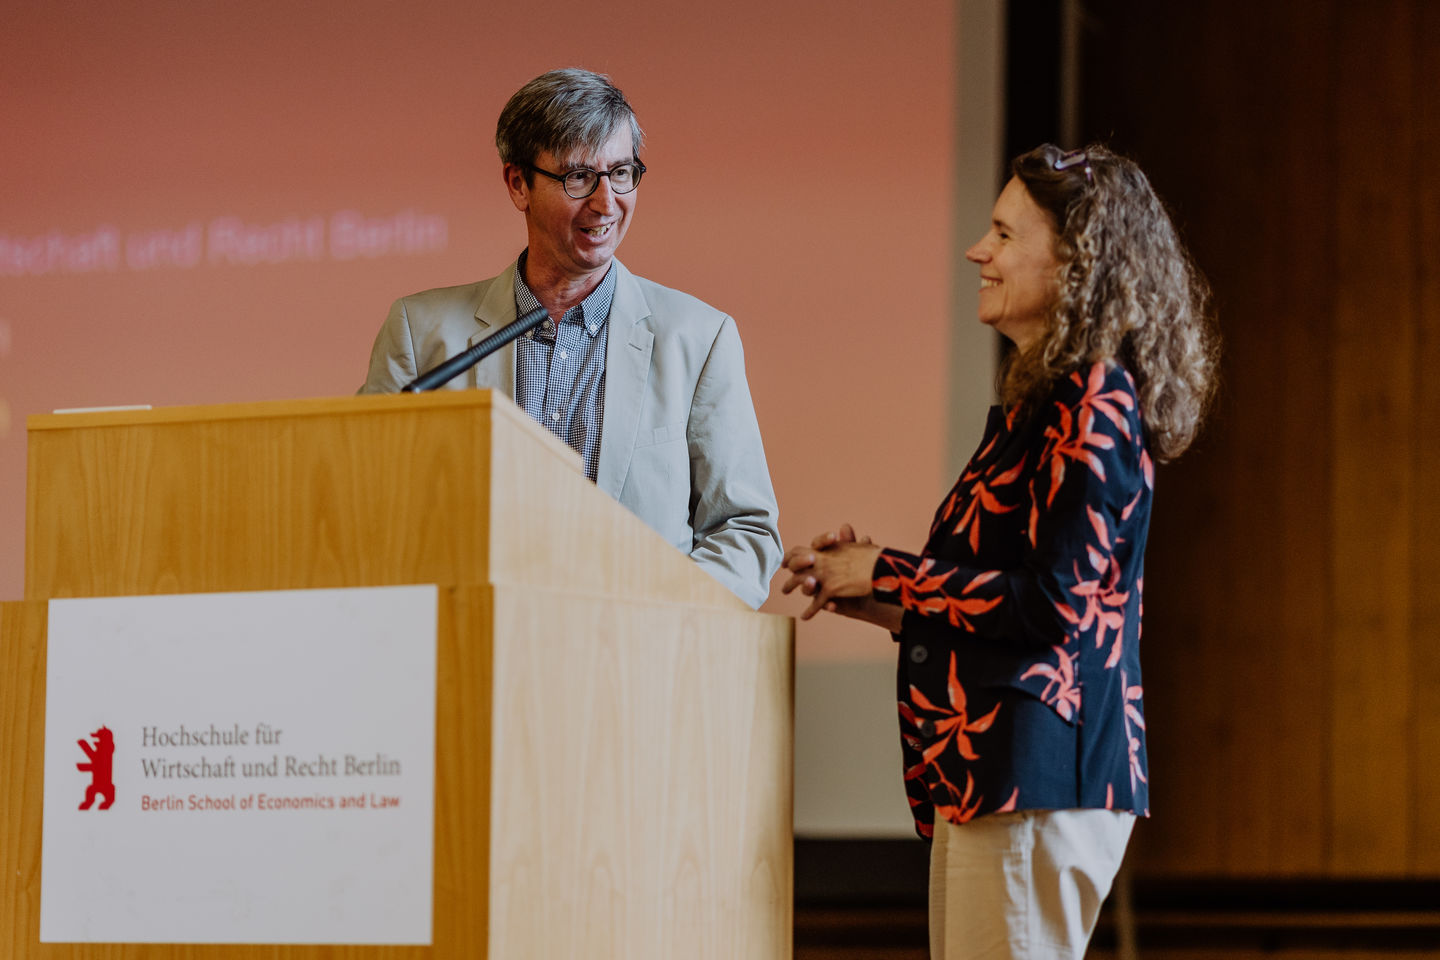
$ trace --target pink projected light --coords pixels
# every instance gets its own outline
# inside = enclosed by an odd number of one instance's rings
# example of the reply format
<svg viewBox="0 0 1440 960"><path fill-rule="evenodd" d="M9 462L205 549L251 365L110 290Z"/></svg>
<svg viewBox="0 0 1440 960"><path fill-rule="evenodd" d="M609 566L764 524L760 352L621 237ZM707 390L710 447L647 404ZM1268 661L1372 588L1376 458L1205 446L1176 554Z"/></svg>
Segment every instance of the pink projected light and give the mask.
<svg viewBox="0 0 1440 960"><path fill-rule="evenodd" d="M703 298L736 318L788 541L847 519L879 539L918 545L929 507L942 495L951 248L952 3L924 0L904 7L742 0L715 10L640 0L614 16L570 0L547 7L547 22L585 22L583 32L537 30L534 11L454 1L407 7L365 2L182 4L146 0L119 5L20 5L0 33L0 86L9 91L0 161L7 185L0 234L0 600L22 596L26 416L68 406L208 403L350 394L362 383L372 340L391 300L410 292L494 276L524 245L523 220L506 198L493 143L494 123L508 95L542 70L575 64L611 74L635 104L648 136L646 176L620 257L634 272ZM890 656L868 636L851 648L843 638L807 655Z"/></svg>

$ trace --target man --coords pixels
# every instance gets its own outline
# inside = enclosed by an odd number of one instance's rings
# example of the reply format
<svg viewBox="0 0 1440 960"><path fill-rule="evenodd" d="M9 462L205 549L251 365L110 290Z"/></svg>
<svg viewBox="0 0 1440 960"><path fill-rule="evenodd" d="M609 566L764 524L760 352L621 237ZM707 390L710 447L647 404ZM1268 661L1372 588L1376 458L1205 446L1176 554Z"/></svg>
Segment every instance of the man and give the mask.
<svg viewBox="0 0 1440 960"><path fill-rule="evenodd" d="M390 392L541 305L550 317L538 330L502 349L447 385L452 388L485 387L502 391L582 455L587 476L753 607L763 602L780 559L777 508L744 370L741 343L733 319L698 300L631 274L614 256L629 227L645 166L638 160L644 138L631 106L606 77L575 68L544 73L515 93L500 115L496 138L506 190L526 222L528 246L515 263L491 280L427 291L396 301L377 336L363 393Z"/></svg>

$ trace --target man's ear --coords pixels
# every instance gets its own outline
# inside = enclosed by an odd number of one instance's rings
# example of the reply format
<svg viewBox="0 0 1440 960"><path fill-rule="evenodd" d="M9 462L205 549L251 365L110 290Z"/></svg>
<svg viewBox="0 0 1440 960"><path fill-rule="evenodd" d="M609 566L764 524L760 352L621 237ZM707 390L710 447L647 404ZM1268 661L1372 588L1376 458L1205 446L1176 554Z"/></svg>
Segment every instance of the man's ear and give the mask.
<svg viewBox="0 0 1440 960"><path fill-rule="evenodd" d="M521 213L527 211L530 201L530 185L526 180L526 171L521 165L513 163L505 163L502 167L502 175L512 202Z"/></svg>

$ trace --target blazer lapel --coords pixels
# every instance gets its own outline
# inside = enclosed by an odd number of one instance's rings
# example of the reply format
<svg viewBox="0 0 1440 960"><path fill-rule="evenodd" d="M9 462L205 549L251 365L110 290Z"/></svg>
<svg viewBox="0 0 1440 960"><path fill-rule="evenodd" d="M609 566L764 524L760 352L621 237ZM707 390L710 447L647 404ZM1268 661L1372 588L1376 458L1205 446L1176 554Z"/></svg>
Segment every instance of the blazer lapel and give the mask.
<svg viewBox="0 0 1440 960"><path fill-rule="evenodd" d="M514 263L492 281L475 312L477 330L468 338L467 347L471 347L517 319L514 297ZM515 392L515 346L513 340L478 363L469 373L470 385L477 388L495 389L513 400Z"/></svg>
<svg viewBox="0 0 1440 960"><path fill-rule="evenodd" d="M642 322L650 317L648 305L632 274L616 259L616 288L609 317L606 356L606 377L600 453L597 468L596 485L618 500L630 466L649 374L654 335Z"/></svg>

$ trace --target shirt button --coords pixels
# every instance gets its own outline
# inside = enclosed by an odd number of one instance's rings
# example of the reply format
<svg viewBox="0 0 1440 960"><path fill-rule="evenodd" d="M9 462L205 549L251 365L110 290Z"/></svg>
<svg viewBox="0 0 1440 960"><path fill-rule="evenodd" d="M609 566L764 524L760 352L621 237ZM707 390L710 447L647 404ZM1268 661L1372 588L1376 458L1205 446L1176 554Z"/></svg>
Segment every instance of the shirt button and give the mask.
<svg viewBox="0 0 1440 960"><path fill-rule="evenodd" d="M568 351L562 348L559 352L559 357L563 360L568 358Z"/></svg>
<svg viewBox="0 0 1440 960"><path fill-rule="evenodd" d="M560 418L560 414L556 411L552 411L550 415L550 419L554 422L558 422Z"/></svg>
<svg viewBox="0 0 1440 960"><path fill-rule="evenodd" d="M916 645L911 648L909 655L911 662L917 664L923 664L928 658L928 650L922 645Z"/></svg>
<svg viewBox="0 0 1440 960"><path fill-rule="evenodd" d="M588 328L591 334L595 334L598 330L597 326L592 325Z"/></svg>
<svg viewBox="0 0 1440 960"><path fill-rule="evenodd" d="M921 719L917 725L917 731L919 736L925 739L931 739L935 736L936 730L934 721L927 719Z"/></svg>

